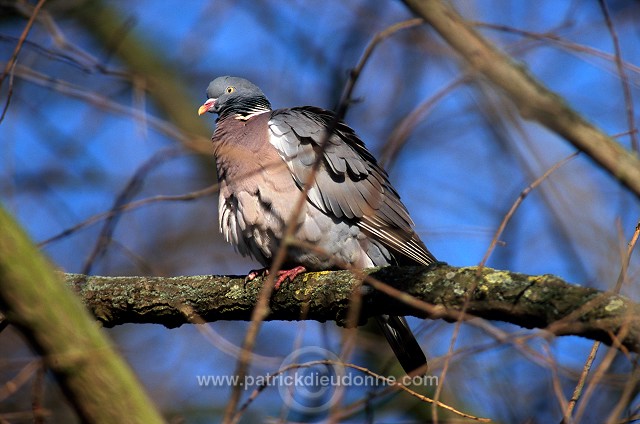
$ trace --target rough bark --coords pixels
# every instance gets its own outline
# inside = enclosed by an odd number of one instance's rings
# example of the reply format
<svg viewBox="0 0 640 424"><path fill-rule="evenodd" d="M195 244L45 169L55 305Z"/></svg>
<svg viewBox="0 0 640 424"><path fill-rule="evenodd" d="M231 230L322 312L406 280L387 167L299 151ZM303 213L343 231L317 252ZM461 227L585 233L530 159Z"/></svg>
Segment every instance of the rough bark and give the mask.
<svg viewBox="0 0 640 424"><path fill-rule="evenodd" d="M344 326L353 290L360 290L363 295L361 322L373 315L386 313L453 321L460 318L465 299L470 298L465 319L473 316L512 323L528 328L543 328L556 335L577 335L619 346L640 353L640 306L623 296L570 284L552 275L534 276L487 268L480 270L475 267L458 268L445 265L433 267L376 268L363 271L372 281L362 287L361 279L348 271L306 273L281 287L270 300L270 313L266 320L316 320L321 322L333 320ZM67 283L79 293L88 307L106 327L127 323L158 323L172 328L191 322L226 320L249 320L259 292L260 278L246 284L243 277L223 276L157 277L109 277L66 274Z"/></svg>

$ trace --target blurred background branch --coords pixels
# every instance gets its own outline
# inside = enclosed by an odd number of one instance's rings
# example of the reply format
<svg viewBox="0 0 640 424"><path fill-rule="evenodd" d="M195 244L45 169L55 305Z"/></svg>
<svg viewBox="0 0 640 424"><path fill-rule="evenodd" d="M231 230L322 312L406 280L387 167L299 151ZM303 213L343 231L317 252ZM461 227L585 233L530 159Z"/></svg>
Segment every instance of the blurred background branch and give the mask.
<svg viewBox="0 0 640 424"><path fill-rule="evenodd" d="M167 276L244 274L257 264L234 253L217 230L216 180L209 138L215 125L213 116L196 118L208 82L220 74L246 77L262 88L276 108L310 104L333 110L354 67L359 75L345 118L384 165L413 217L421 237L437 258L460 267L481 264L489 246L495 247L487 263L499 285L483 284L491 297L476 299L474 317L450 326L445 319L409 319L439 381L438 398L454 407L502 422L561 422L563 415L581 423L580 411L590 411L584 422L620 422L640 416L639 373L633 342L593 350L591 339L551 334L587 334L586 321L594 338L627 340L635 334L635 321L616 307L634 308L640 296L638 251L627 244L640 216L633 161L640 81L639 2L628 0L589 2L470 0L446 2L448 13L420 13L418 8L444 6L443 2L348 1L296 2L229 0L179 2L70 0L0 1L0 69L5 69L0 94L0 199L59 270L71 273L132 277L131 286L146 294L140 275L167 281L162 293L175 300L158 319L168 321L195 318L195 306L180 301L193 293L188 285L218 294L219 302L242 302L241 314L248 308L255 285L223 279L219 288L210 277L190 277L172 288ZM202 387L195 375L231 376L248 326L245 321L218 321L209 325L184 325L170 330L161 325L125 324L103 329L138 375L167 420L199 424L217 420L226 406L230 387ZM341 297L354 286L349 273L327 273L325 284L296 281L275 295L274 306L297 308L282 313L301 321L266 321L257 336L250 375L273 373L285 358L309 346L334 353L341 361L355 363L389 376L398 371L391 353L367 325L350 330L306 319L300 309L305 294L321 296L318 305L330 305L329 292ZM346 387L328 412L317 405L323 399L267 388L252 396L242 418L248 422L329 420L442 422L418 401L377 387ZM61 390L13 325L0 332L0 421L77 422ZM441 280L442 298L432 298L423 284L408 304L367 296L376 306L454 320L464 281L461 268L450 268L460 286ZM394 269L370 284L388 300L419 277ZM124 313L131 298L120 279L103 291L123 291L115 300ZM511 294L505 275L541 276L529 289L524 279ZM377 33L391 35L372 50L364 67L357 62ZM531 183L578 150L587 151L564 165L532 188ZM558 286L544 286L547 273L559 276ZM577 305L592 295L609 303ZM342 320L337 311L324 312L324 320ZM578 297L544 297L549 293L575 293ZM549 123L572 115L560 129ZM536 307L533 311L511 310L511 305ZM433 387L420 387L422 395L433 394ZM563 281L581 282L583 288L565 285ZM430 23L414 25L422 14ZM573 395L584 382L583 397ZM610 296L619 286L621 297ZM519 325L546 329L530 331Z"/></svg>
<svg viewBox="0 0 640 424"><path fill-rule="evenodd" d="M133 83L143 84L139 88L152 99L159 111L182 132L191 135L192 141L186 146L204 154L211 154L210 141L210 129L205 120L199 118L194 108L194 101L184 77L185 73L171 63L151 45L144 35L134 30L135 23L129 19L122 19L122 15L107 2L99 0L82 1L70 14L93 36L100 45L104 45L109 55L116 56L130 73L129 77ZM213 162L211 157L208 162L211 167Z"/></svg>
<svg viewBox="0 0 640 424"><path fill-rule="evenodd" d="M477 72L503 91L513 103L523 118L535 120L556 132L589 156L640 198L640 159L637 152L626 150L615 140L585 119L563 99L539 82L525 67L497 49L493 44L483 37L450 6L446 2L439 0L405 0L406 5L428 23L454 48L473 70ZM631 126L632 141L636 139L635 126ZM625 72L620 61L619 72Z"/></svg>
<svg viewBox="0 0 640 424"><path fill-rule="evenodd" d="M79 416L84 422L121 423L126 422L143 424L164 422L137 381L131 369L121 358L107 339L94 324L91 317L79 301L54 272L51 265L30 241L18 224L0 206L0 306L7 321L20 329L35 351L41 355L46 365L54 374Z"/></svg>

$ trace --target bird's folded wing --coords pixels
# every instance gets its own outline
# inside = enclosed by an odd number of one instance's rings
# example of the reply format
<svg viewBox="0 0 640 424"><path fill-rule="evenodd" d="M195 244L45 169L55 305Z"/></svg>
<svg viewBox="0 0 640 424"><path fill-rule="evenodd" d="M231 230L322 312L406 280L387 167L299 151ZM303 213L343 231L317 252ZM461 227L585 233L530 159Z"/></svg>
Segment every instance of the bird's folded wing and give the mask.
<svg viewBox="0 0 640 424"><path fill-rule="evenodd" d="M402 256L409 258L416 263L428 264L436 261L413 231L413 223L399 196L390 183L386 174L351 128L339 121L327 140L327 131L334 122L334 113L310 106L274 111L269 122L270 141L287 165L297 185L301 188L308 180L315 162L322 150L322 156L317 173L308 190L308 198L311 203L324 212L337 218L354 220L361 228Z"/></svg>

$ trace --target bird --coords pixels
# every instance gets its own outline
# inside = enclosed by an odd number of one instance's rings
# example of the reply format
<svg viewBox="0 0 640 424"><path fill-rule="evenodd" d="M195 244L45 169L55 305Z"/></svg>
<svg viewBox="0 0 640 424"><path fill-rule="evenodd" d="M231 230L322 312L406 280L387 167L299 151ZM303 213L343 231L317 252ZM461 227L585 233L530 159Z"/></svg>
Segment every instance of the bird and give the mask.
<svg viewBox="0 0 640 424"><path fill-rule="evenodd" d="M262 90L247 79L231 76L220 76L211 81L206 90L207 99L198 110L199 116L208 112L218 114L212 140L219 184L219 228L227 242L232 243L241 255L254 257L265 269L250 272L247 279L265 275L284 239L286 225L293 219L295 243L288 243L285 260L274 286L276 291L285 280L292 281L301 272L395 265L431 265L438 262L415 232L415 226L399 195L390 182L387 174L352 128L337 118L332 111L312 106L301 106L274 110ZM376 317L382 331L404 370L408 373L426 369L427 359L403 316L381 315ZM306 198L300 211L294 211L296 200L307 184Z"/></svg>

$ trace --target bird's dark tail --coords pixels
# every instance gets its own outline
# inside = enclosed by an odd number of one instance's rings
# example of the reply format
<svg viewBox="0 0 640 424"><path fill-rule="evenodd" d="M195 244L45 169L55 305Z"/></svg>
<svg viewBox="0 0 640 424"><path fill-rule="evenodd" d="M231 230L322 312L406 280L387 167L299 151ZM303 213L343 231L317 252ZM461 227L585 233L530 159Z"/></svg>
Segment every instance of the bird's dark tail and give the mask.
<svg viewBox="0 0 640 424"><path fill-rule="evenodd" d="M400 316L381 315L376 317L377 322L404 370L408 374L421 366L426 373L426 366L427 360L423 352L409 327L405 318Z"/></svg>

